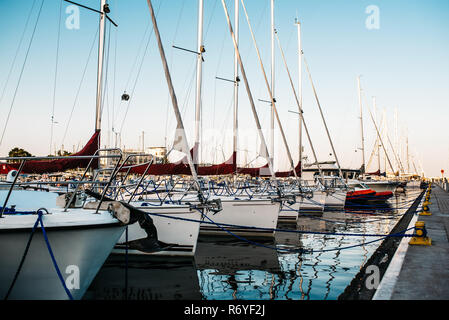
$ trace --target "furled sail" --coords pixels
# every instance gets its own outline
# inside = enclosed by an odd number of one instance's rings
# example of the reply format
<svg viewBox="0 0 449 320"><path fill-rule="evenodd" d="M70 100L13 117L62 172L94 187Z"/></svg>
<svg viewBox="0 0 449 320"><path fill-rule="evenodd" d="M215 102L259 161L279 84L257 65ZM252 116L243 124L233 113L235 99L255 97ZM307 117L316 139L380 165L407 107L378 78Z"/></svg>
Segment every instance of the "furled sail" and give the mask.
<svg viewBox="0 0 449 320"><path fill-rule="evenodd" d="M26 162L20 173L35 174L40 174L58 172L62 172L71 169L86 167L89 163L90 159L70 159L71 156L92 156L99 149L100 143L100 130L96 130L96 131L87 143L82 150L64 159L57 159L48 161L42 160L30 160ZM20 163L0 163L0 174L6 174L12 170L18 170ZM91 165L91 168L98 168L98 161L94 160Z"/></svg>
<svg viewBox="0 0 449 320"><path fill-rule="evenodd" d="M254 168L237 168L237 173L245 175L249 175L253 177L270 177L271 175L269 168L268 163L265 165L260 167ZM294 174L292 170L288 171L281 171L275 172L275 176L278 177L287 177L294 176ZM299 161L295 168L296 174L298 176L300 176L300 173L301 165Z"/></svg>
<svg viewBox="0 0 449 320"><path fill-rule="evenodd" d="M191 171L187 161L187 157L184 158L175 163L159 164L152 164L149 169L147 173L149 175L191 175ZM232 174L236 172L236 155L234 152L230 159L229 159L223 163L204 167L199 166L195 166L197 169L198 175L206 176L207 175L223 175ZM130 170L131 173L139 174L143 174L146 170L147 164L143 164L141 165L132 167ZM192 156L194 152L194 148L193 147L190 152Z"/></svg>
<svg viewBox="0 0 449 320"><path fill-rule="evenodd" d="M293 170L288 170L290 171L281 171L275 172L275 176L278 177L287 177L294 176ZM295 167L296 176L300 177L301 175L301 164L299 161L298 163Z"/></svg>

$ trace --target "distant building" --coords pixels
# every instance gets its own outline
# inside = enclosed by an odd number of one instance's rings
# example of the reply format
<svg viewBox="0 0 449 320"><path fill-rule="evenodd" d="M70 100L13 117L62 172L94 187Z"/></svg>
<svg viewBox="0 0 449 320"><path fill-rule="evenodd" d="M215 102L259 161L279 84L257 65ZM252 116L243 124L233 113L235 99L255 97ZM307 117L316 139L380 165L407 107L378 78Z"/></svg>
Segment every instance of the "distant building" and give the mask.
<svg viewBox="0 0 449 320"><path fill-rule="evenodd" d="M148 162L153 155L154 164L159 163L167 163L167 152L165 147L147 147L145 153L140 149L122 149L122 161L126 159L129 155L129 158L125 165L135 165L144 163ZM107 168L114 167L117 162L117 158L100 158L100 166L103 168ZM107 155L109 156L114 155L118 155L119 153L116 149L111 151L100 152L101 157Z"/></svg>
<svg viewBox="0 0 449 320"><path fill-rule="evenodd" d="M147 153L143 153L142 150L132 149L122 149L122 161L128 158L127 162L124 166L141 164L147 162L151 159L151 155ZM100 166L103 168L109 168L115 166L117 162L118 158L116 157L114 158L111 157L107 158L100 158ZM119 155L119 152L116 150L110 150L112 151L101 152L100 155L105 156Z"/></svg>
<svg viewBox="0 0 449 320"><path fill-rule="evenodd" d="M339 171L335 161L322 161L324 162L319 162L319 164L324 176L339 176ZM319 175L319 170L316 162L312 163L304 163L302 171L303 173L303 178L307 180L314 180L315 175ZM344 179L356 179L360 174L360 169L355 169L341 168L342 173Z"/></svg>
<svg viewBox="0 0 449 320"><path fill-rule="evenodd" d="M167 161L167 151L166 147L147 147L146 149L146 153L153 156L154 158L154 163L166 163Z"/></svg>

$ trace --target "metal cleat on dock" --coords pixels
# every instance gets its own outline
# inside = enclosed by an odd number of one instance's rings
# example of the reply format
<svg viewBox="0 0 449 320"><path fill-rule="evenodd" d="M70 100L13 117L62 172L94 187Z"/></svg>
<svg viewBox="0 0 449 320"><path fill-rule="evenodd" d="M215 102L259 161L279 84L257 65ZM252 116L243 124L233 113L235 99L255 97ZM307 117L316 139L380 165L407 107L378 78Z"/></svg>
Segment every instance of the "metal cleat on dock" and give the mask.
<svg viewBox="0 0 449 320"><path fill-rule="evenodd" d="M427 237L427 231L425 227L425 222L421 221L417 221L415 224L415 231L414 235L410 241L409 242L410 245L423 245L430 246L432 241L430 237Z"/></svg>

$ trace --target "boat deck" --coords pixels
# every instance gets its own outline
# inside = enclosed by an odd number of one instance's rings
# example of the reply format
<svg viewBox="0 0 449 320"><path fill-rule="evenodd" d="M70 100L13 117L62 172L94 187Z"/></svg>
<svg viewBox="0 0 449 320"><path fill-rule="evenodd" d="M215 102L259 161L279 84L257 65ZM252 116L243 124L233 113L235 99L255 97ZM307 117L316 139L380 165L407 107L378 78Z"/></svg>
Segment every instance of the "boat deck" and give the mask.
<svg viewBox="0 0 449 320"><path fill-rule="evenodd" d="M377 300L434 300L449 299L449 269L447 265L449 258L449 193L445 191L438 186L432 184L430 211L432 216L418 216L418 221L424 221L428 234L432 241L432 246L408 245L402 252L397 252L396 255L400 254L404 255L404 259L394 259L388 268L399 270L396 275L393 270L388 276L389 270L385 274L379 287L374 297Z"/></svg>

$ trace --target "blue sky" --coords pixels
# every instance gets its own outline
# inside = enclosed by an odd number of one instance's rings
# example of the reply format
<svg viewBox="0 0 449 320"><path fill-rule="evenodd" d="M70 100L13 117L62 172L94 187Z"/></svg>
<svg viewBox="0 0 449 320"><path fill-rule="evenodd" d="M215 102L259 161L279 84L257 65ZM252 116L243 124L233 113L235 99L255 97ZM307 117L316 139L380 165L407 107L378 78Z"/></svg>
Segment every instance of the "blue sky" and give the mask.
<svg viewBox="0 0 449 320"><path fill-rule="evenodd" d="M449 172L449 134L447 127L449 114L449 1L384 1L324 0L310 1L276 0L276 26L295 84L298 76L295 18L299 18L302 24L303 48L342 166L356 168L361 165L360 142L356 76L362 75L362 85L366 99L364 114L366 158L370 155L376 132L368 115L372 96L376 96L379 116L384 108L388 123L388 133L392 142L408 135L410 149L417 167L420 161L427 175L438 176L442 168ZM98 27L98 15L80 8L80 29L70 30L65 27L67 3L63 2L60 21L60 0L45 0L14 103L12 101L41 1L37 0L14 65L13 61L33 0L0 1L0 71L0 94L6 89L0 104L0 128L2 132L11 104L12 110L0 151L3 156L14 146L22 147L36 155L49 154L51 139L58 149L62 144L70 151L83 145L93 132L94 122L97 46L95 35ZM120 25L110 32L108 79L102 121L103 126L102 145L112 143L111 127L121 131L122 146L135 149L141 145L140 135L145 131L145 146L171 144L175 122L145 0L110 0L111 18ZM214 77L233 78L233 48L220 0L205 0L204 17L205 45L203 87L203 160L220 161L230 156L232 121L232 85ZM195 76L195 55L174 49L172 45L192 49L196 48L197 16L197 0L153 0L153 6L157 12L159 25L188 136L193 139ZM263 128L269 127L269 107L256 99L269 99L244 15L241 9L240 30L240 49ZM277 105L293 156L297 160L297 117L287 110L297 110L278 48L276 48L276 91ZM270 73L270 0L245 0L268 77ZM303 75L304 113L320 160L330 160L330 149L305 71ZM240 138L241 162L254 160L258 148L258 140L245 132ZM240 92L240 122L242 130L255 129L243 83ZM275 145L275 168L288 169L286 154L277 131ZM379 7L380 29L366 29L365 22L369 15L365 11L370 4ZM66 136L63 138L92 43L93 49ZM54 85L59 20L61 24L56 91ZM55 121L53 139L49 138L54 91L55 93ZM99 0L79 0L86 5L99 8ZM119 102L124 90L131 95L129 104ZM399 127L395 130L394 113L397 109ZM233 16L233 1L227 0L227 6ZM311 160L310 149L305 141L305 150ZM146 52L144 47L152 34ZM12 74L6 81L12 65ZM404 154L405 142L401 149Z"/></svg>

